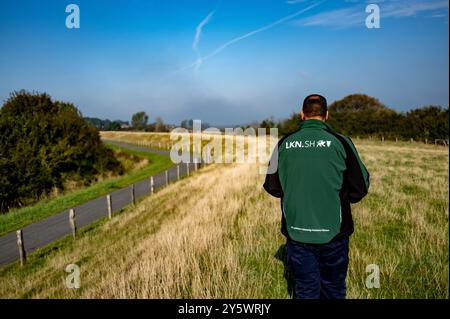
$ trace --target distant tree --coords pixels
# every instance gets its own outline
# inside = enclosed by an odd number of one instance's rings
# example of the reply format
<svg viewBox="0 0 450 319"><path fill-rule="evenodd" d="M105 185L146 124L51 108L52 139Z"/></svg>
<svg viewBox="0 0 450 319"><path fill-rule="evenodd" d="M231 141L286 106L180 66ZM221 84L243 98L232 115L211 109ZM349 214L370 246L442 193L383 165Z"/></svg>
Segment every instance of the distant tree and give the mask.
<svg viewBox="0 0 450 319"><path fill-rule="evenodd" d="M340 100L333 102L329 107L330 112L334 113L341 112L355 112L362 111L370 109L377 110L386 108L387 107L377 99L369 96L365 94L353 94L347 96Z"/></svg>
<svg viewBox="0 0 450 319"><path fill-rule="evenodd" d="M161 117L156 117L156 120L154 126L154 131L159 132L165 132L167 131L166 126L163 121Z"/></svg>
<svg viewBox="0 0 450 319"><path fill-rule="evenodd" d="M104 125L103 121L101 119L95 118L86 117L83 119L91 125L100 130L102 130L102 129Z"/></svg>
<svg viewBox="0 0 450 319"><path fill-rule="evenodd" d="M189 121L188 123L189 120L183 120L180 125L181 128L189 129L188 125Z"/></svg>
<svg viewBox="0 0 450 319"><path fill-rule="evenodd" d="M376 136L392 137L396 135L399 118L398 114L393 110L388 108L377 99L364 94L352 94L332 103L329 107L329 111L330 115L329 122L332 127L343 134L347 135Z"/></svg>
<svg viewBox="0 0 450 319"><path fill-rule="evenodd" d="M127 122L121 121L119 120L111 121L108 119L104 120L96 118L84 117L84 120L97 129L103 131L117 131L121 130L122 126L122 124L127 124Z"/></svg>
<svg viewBox="0 0 450 319"><path fill-rule="evenodd" d="M435 139L449 139L449 110L438 106L428 106L422 108L416 109L406 113L402 130L403 134L402 135L407 138L412 137L419 137L422 139L434 140Z"/></svg>
<svg viewBox="0 0 450 319"><path fill-rule="evenodd" d="M133 129L142 131L146 129L148 121L148 115L144 112L138 112L132 115L131 124L133 128Z"/></svg>
<svg viewBox="0 0 450 319"><path fill-rule="evenodd" d="M106 125L105 126L104 130L107 131L117 131L121 130L121 123L118 121L115 121L111 122Z"/></svg>
<svg viewBox="0 0 450 319"><path fill-rule="evenodd" d="M265 128L267 129L275 127L276 125L274 120L273 117L271 117L263 120L259 125L260 128Z"/></svg>
<svg viewBox="0 0 450 319"><path fill-rule="evenodd" d="M279 132L280 135L286 135L295 131L299 129L300 117L299 113L298 113L293 112L289 118L283 121L282 121L278 124Z"/></svg>

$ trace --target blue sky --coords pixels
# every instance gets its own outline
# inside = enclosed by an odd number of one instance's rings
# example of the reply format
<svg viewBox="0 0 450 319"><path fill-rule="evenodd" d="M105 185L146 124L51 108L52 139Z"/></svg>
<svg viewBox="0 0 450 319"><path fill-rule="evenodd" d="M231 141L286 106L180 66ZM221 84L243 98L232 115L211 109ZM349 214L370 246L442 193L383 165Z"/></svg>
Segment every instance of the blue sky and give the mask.
<svg viewBox="0 0 450 319"><path fill-rule="evenodd" d="M303 98L310 93L322 93L331 102L353 93L365 93L376 97L391 108L402 111L431 104L449 107L448 1L436 0L331 1L293 0L152 0L109 1L105 0L42 0L38 1L2 0L0 4L0 98L3 102L12 91L22 89L49 93L53 98L75 103L85 116L129 120L133 112L146 111L152 121L159 115L168 123L179 124L184 118L196 118L217 125L245 123L271 116L277 119L288 117L293 111L298 111ZM381 13L381 29L368 29L365 25L367 3L378 3ZM67 29L65 7L71 3L78 4L81 12L81 29Z"/></svg>

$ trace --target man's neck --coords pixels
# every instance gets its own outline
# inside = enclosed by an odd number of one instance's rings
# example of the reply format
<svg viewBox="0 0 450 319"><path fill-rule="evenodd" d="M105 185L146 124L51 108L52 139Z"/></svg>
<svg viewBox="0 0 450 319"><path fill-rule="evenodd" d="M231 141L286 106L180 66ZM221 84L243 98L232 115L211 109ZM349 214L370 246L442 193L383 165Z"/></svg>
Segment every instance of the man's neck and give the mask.
<svg viewBox="0 0 450 319"><path fill-rule="evenodd" d="M323 117L317 116L313 116L315 117L306 117L304 118L305 122L307 120L319 120L325 122L325 119Z"/></svg>

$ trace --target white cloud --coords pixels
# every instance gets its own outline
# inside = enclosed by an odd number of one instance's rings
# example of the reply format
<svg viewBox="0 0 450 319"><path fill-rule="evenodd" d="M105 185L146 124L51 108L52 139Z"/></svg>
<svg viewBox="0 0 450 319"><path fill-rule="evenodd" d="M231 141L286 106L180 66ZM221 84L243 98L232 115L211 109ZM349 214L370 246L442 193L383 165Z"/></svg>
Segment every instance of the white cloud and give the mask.
<svg viewBox="0 0 450 319"><path fill-rule="evenodd" d="M324 12L304 19L298 20L293 22L294 25L305 26L309 26L342 27L351 26L363 24L365 20L365 14L366 14L364 10L358 10L354 8L348 8L344 9L340 9Z"/></svg>
<svg viewBox="0 0 450 319"><path fill-rule="evenodd" d="M382 11L382 14L386 17L404 17L413 16L418 14L422 12L429 11L447 9L448 12L449 2L440 0L438 1L416 1L410 0L408 1L391 1L379 4Z"/></svg>
<svg viewBox="0 0 450 319"><path fill-rule="evenodd" d="M364 24L365 18L366 18L365 7L368 3L375 3L379 5L382 19L390 17L392 18L411 17L424 12L433 11L433 14L448 15L448 11L449 5L448 1L440 0L432 0L428 1L422 0L387 0L379 1L351 1L355 3L351 7L347 7L323 12L303 19L297 20L292 22L293 25L302 26L346 27L350 27ZM435 10L440 10L441 12L436 13Z"/></svg>

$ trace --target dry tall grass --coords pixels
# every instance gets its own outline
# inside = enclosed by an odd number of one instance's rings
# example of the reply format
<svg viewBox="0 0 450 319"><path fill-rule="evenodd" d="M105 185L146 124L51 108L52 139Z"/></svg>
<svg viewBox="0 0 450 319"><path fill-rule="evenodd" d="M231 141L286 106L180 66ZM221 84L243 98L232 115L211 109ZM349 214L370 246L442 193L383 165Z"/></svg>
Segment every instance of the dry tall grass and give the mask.
<svg viewBox="0 0 450 319"><path fill-rule="evenodd" d="M61 250L46 252L44 257L32 259L24 269L14 266L0 270L0 297L124 298L289 298L287 286L284 278L283 255L284 238L279 232L279 202L265 193L261 187L264 176L258 174L258 166L249 164L211 165L191 177L171 185L106 223L86 233L75 243L68 242ZM372 176L370 195L353 209L357 229L351 240L351 259L348 281L348 298L448 298L448 149L417 145L400 145L360 141L357 146ZM67 289L64 284L66 266L72 262L81 266L81 289ZM381 271L381 288L368 290L364 284L366 276L365 269L367 264L378 264Z"/></svg>

